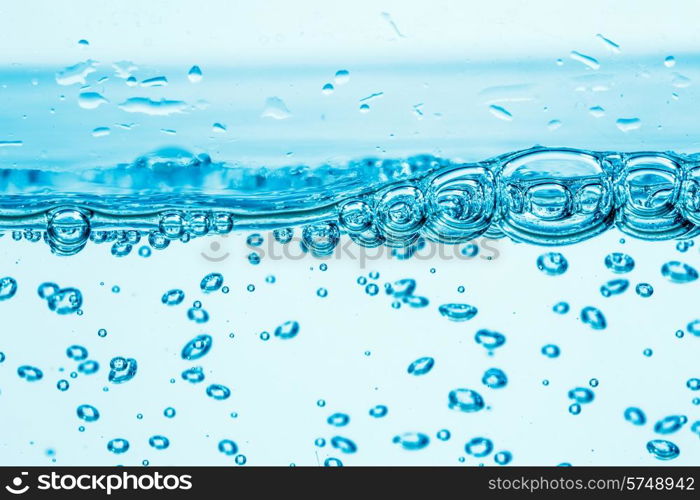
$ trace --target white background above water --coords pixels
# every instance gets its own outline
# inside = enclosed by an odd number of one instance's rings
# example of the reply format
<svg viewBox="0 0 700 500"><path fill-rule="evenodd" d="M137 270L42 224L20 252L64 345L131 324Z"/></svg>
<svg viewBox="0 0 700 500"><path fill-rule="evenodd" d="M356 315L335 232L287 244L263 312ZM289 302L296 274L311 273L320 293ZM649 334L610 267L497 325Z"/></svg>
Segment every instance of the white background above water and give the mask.
<svg viewBox="0 0 700 500"><path fill-rule="evenodd" d="M254 5L247 2L210 2L205 10L189 2L71 2L70 7L54 2L18 2L5 6L0 21L0 69L1 141L23 141L22 147L0 147L2 166L73 168L115 165L168 145L210 154L214 160L257 165L335 162L375 155L393 157L421 153L475 160L537 145L609 150L671 150L696 153L699 67L696 53L700 38L693 20L700 11L695 2L674 2L672 6L656 2L588 2L584 8L560 2L539 2L536 9L528 2L465 3L459 2L355 2L348 4L273 1ZM184 112L163 117L123 111L118 105L130 97L183 100L191 107ZM89 58L99 62L86 85L59 86L54 73ZM118 61L133 61L138 81L166 75L167 87L127 87L111 66ZM282 120L262 116L268 97L281 98L292 115ZM80 91L98 92L110 101L92 110L77 105ZM350 71L350 81L327 96L320 91L341 68ZM598 70L570 57L572 50L598 59ZM624 132L615 125L621 119L640 118L641 127ZM186 72L195 64L203 68L202 82L190 84ZM513 115L509 122L490 113L490 104L503 107ZM368 101L370 112L360 113L360 100L376 92L384 95ZM109 136L92 137L94 128L110 127ZM606 113L597 119L588 109L600 105ZM211 131L215 122L227 126L225 133ZM602 40L598 33L619 45L619 52ZM673 67L663 65L668 55L677 58Z"/></svg>

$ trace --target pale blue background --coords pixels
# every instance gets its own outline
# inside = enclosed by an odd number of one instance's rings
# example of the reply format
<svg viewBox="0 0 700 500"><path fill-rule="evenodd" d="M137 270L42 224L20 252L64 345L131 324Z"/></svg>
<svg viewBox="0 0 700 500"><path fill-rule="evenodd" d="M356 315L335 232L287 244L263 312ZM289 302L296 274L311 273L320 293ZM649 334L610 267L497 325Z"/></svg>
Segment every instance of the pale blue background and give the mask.
<svg viewBox="0 0 700 500"><path fill-rule="evenodd" d="M149 258L113 259L107 246L90 246L73 258L52 257L43 243L13 242L8 234L0 240L0 274L18 279L18 296L0 304L4 325L0 349L8 357L0 366L0 461L4 464L48 464L50 448L58 464L233 464L215 448L221 438L235 439L250 465L315 465L332 455L347 464L457 464L466 440L483 435L514 454L514 464L658 464L644 449L656 420L675 413L699 418L686 379L697 376L698 337L675 338L674 332L697 317L698 283L675 285L662 280L659 269L666 260L681 259L700 269L697 246L681 255L672 242L619 244L620 235L614 232L565 250L571 269L558 279L542 275L534 265L541 248L499 241L497 260L378 262L363 270L352 260L331 261L327 272L319 272L317 260L247 263L244 235L178 244ZM0 140L23 140L23 146L0 148L2 166L75 169L126 162L156 148L173 145L229 162L257 165L334 162L371 155L390 157L423 152L474 160L540 143L597 149L697 151L698 6L692 2L589 2L583 7L565 2L257 2L90 2L4 2L0 7ZM178 356L185 342L203 331L214 335L214 349L201 361L208 380L232 387L230 400L215 402L204 394L205 385L189 386L178 374L190 364ZM374 269L381 273L379 283L412 276L431 305L424 310L392 309L386 296L369 297L354 280ZM645 300L628 290L623 296L604 299L597 288L613 275L602 266L605 254L623 249L638 261L630 282L650 281L657 292ZM78 86L57 86L53 73L88 57L101 62L86 84L111 101L94 111L77 106ZM84 316L57 317L35 294L43 280L80 288L85 295ZM161 117L126 114L116 104L131 96L179 98L195 106L185 114ZM64 352L73 343L84 345L102 366L98 374L71 379L71 390L61 394L54 383L75 368ZM447 392L462 386L480 391L491 410L465 415L447 409ZM135 62L138 80L166 74L170 85L160 88L126 87L110 66L121 59ZM578 417L568 414L566 391L595 377L600 381L595 400ZM108 385L106 367L117 354L138 358L138 376L122 386ZM696 465L699 457L698 438L687 426L669 438L682 448L673 464ZM437 305L455 301L476 305L480 314L468 323L452 324L438 314ZM508 343L491 358L472 339L479 327L506 333ZM426 432L433 442L423 451L406 452L390 442L394 435L409 431ZM600 306L610 322L607 331L592 331L575 319L582 306ZM338 434L353 439L360 450L353 456L314 446L314 439ZM201 297L198 281L210 271L222 271L232 292ZM297 339L262 342L257 336L292 318L302 325ZM85 402L97 406L103 417L80 434L74 408ZM261 117L266 98L282 97L293 115L284 121ZM481 374L492 366L506 371L510 385L496 392L481 385ZM204 326L186 320L186 305L200 298L212 319ZM416 379L405 372L410 362L425 355L436 359L432 373ZM622 420L626 406L641 406L651 423L640 429ZM320 88L340 69L350 70L350 82L325 97ZM15 375L20 364L34 364L44 371L45 379L31 385ZM159 302L164 291L178 287L187 293L186 304L168 309ZM106 442L116 436L130 439L132 450L119 457L106 451ZM215 265L201 257L215 240L232 256ZM573 49L598 58L601 67L595 71L568 57ZM324 419L337 410L351 415L349 427L334 429ZM642 128L625 133L614 126L619 117L640 117ZM165 434L173 444L164 452L147 447L152 434ZM511 110L513 121L501 121L487 111L493 101ZM560 345L563 355L554 361L539 354L545 343ZM368 114L359 113L360 98L383 91ZM389 416L379 421L367 416L375 403L389 406ZM558 300L569 300L573 311L561 318L550 311ZM201 65L205 79L192 85L185 76L193 64ZM617 54L596 37L599 32L621 45ZM453 432L446 444L433 437L443 427ZM99 125L113 128L108 137L90 136ZM214 121L228 125L225 135L211 132ZM690 79L690 86L673 86L677 73ZM595 119L589 107L604 106L607 115ZM166 406L178 409L175 420L162 417ZM321 285L330 291L324 300L314 294ZM671 54L678 60L672 69L662 63ZM274 286L263 282L268 273L278 277ZM551 131L546 124L561 119L562 127ZM126 122L137 124L128 132L115 125ZM401 37L381 12L389 12ZM97 337L99 327L109 330L106 339ZM647 346L655 351L650 359L641 354ZM422 102L422 120L413 110Z"/></svg>

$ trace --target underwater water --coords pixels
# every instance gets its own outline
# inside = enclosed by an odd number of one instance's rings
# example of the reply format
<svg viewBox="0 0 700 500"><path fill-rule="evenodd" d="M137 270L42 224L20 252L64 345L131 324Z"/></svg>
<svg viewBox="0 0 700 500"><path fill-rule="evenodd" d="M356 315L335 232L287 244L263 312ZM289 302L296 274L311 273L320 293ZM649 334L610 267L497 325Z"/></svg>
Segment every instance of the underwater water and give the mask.
<svg viewBox="0 0 700 500"><path fill-rule="evenodd" d="M610 39L600 37L600 55L573 51L561 59L391 66L157 67L131 61L93 61L88 40L60 67L11 65L0 70L0 256L0 308L5 325L0 357L1 449L2 464L56 465L616 465L697 464L700 457L699 284L700 254L693 241L700 225L700 162L697 130L699 59L692 54L625 56Z"/></svg>

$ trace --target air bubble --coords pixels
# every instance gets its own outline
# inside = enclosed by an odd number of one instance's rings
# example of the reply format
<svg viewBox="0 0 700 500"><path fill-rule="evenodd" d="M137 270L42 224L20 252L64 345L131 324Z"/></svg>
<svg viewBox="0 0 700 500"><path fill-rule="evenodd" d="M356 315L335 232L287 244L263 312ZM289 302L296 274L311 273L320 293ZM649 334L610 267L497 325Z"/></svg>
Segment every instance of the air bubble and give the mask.
<svg viewBox="0 0 700 500"><path fill-rule="evenodd" d="M539 256L536 263L539 270L550 276L557 276L566 272L568 268L568 261L561 253L555 252L549 252Z"/></svg>
<svg viewBox="0 0 700 500"><path fill-rule="evenodd" d="M458 322L470 320L476 316L478 312L477 308L468 304L458 303L451 303L439 306L439 311L441 315L452 321Z"/></svg>

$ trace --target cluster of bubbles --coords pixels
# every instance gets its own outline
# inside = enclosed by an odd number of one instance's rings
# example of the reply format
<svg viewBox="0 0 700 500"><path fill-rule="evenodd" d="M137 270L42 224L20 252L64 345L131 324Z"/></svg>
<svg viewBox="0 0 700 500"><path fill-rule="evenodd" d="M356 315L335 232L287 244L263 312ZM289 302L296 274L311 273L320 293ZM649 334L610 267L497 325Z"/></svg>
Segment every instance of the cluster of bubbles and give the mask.
<svg viewBox="0 0 700 500"><path fill-rule="evenodd" d="M693 158L667 153L601 153L571 149L548 149L539 147L472 164L453 163L428 156L418 156L405 160L406 172L428 172L411 180L410 174L372 192L343 199L327 210L328 219L308 223L302 227L302 243L314 254L322 256L332 253L344 232L357 244L367 247L383 245L400 249L408 248L421 237L449 244L464 243L482 235L494 238L507 236L514 240L543 245L561 245L584 241L616 225L624 233L646 240L681 239L694 237L700 225L700 164ZM26 230L24 238L33 241L44 239L56 254L71 255L81 250L88 240L112 244L111 251L117 257L125 257L145 236L151 248L162 250L173 240L185 241L208 234L228 234L234 227L235 212L204 210L164 210L153 220L151 229L91 230L91 225L99 226L99 215L85 208L61 206L47 212L46 231ZM685 272L681 265L669 266L668 275ZM292 237L281 228L276 236L279 241ZM556 271L557 262L542 262ZM144 257L151 251L138 252ZM257 260L253 252L251 262Z"/></svg>
<svg viewBox="0 0 700 500"><path fill-rule="evenodd" d="M699 274L695 268L683 262L672 260L663 264L660 269L660 274L670 282L677 284L685 284L698 280ZM559 276L565 274L569 267L569 262L561 252L548 252L539 256L536 261L537 268L547 276ZM618 275L624 275L633 271L636 265L634 258L624 252L612 252L605 256L603 264L611 272ZM580 316L582 322L594 330L604 330L607 326L607 321L602 311L594 306L586 306L581 309ZM623 294L630 288L630 281L625 278L616 278L604 282L599 289L600 293L603 297L608 298ZM634 288L637 295L643 298L650 298L654 292L653 286L646 282L639 282ZM558 314L565 314L569 312L571 306L566 302L562 301L553 306L553 311ZM550 357L558 357L558 350L545 346L542 353ZM700 320L695 320L688 324L688 330L692 332L698 330L700 334ZM693 246L693 242L688 240L687 245L683 245L684 251ZM682 337L684 333L680 330L677 336Z"/></svg>
<svg viewBox="0 0 700 500"><path fill-rule="evenodd" d="M40 298L47 301L49 309L59 314L80 313L82 294L75 288L61 288L53 283L42 283L37 291ZM333 251L340 233L339 225L330 222L304 226L302 238L303 244L318 256ZM427 307L429 300L416 294L417 285L415 279L406 278L383 284L385 293L393 299L392 307L399 308L403 303L415 308ZM473 388L459 387L447 393L447 407L455 412L476 413L488 408L482 394ZM492 454L495 464L504 465L510 464L514 456L508 451L494 452L494 443L486 437L473 437L463 446L467 455L482 458ZM137 375L138 364L135 358L116 356L109 363L108 382L121 385ZM211 351L215 340L210 334L199 334L185 343L179 355L186 362L199 361ZM569 262L561 252L545 252L536 259L535 265L544 275L554 277L563 275L569 270ZM659 273L670 282L680 284L692 282L698 278L698 272L689 265L675 260L664 263ZM469 321L479 313L477 307L464 303L448 303L437 306L439 314L453 322ZM635 259L623 252L612 252L605 256L602 263L613 275L626 276L635 269ZM427 433L410 431L394 435L392 442L407 451L421 450L430 444L431 438ZM78 372L88 375L98 372L99 363L88 359L87 348L73 344L65 350L68 357L78 363ZM568 391L570 414L577 415L596 398L594 391L587 387L574 387ZM679 456L680 450L676 443L663 439L649 440L646 447L650 454L660 460L670 460ZM506 343L506 335L495 331L480 328L473 339L490 354ZM655 433L664 436L675 433L689 423L686 415L668 415L657 421L653 428ZM359 447L351 438L335 435L328 439L318 438L315 445L322 448L328 444L340 454L354 454ZM198 284L202 294L228 293L223 274L212 272L203 277ZM607 320L600 309L586 305L580 312L580 321L595 331L607 328ZM508 377L502 369L492 367L484 371L480 381L486 389L497 390L508 386ZM630 287L630 281L622 276L607 281L600 286L600 293L606 299L625 293ZM426 376L436 368L434 357L424 356L409 363L406 372L413 377ZM293 340L300 333L300 323L290 319L271 330L275 339ZM218 442L218 449L222 454L235 457L235 462L241 466L248 460L238 452L238 444L229 438ZM233 391L226 385L211 382L203 392L213 400L227 400ZM192 384L203 383L206 377L203 366L191 366L181 371L182 380ZM381 289L377 282L380 273L371 271L368 278L360 276L357 281L371 297L377 295ZM89 404L80 404L75 411L79 419L88 423L97 421L100 417L99 409ZM12 298L18 291L17 281L10 277L0 278L0 301ZM44 375L39 368L23 364L17 370L18 376L29 382L40 381ZM624 419L634 425L645 426L648 418L640 408L629 407L624 412ZM177 306L185 301L185 291L171 288L160 299L165 306ZM335 428L346 428L352 418L346 413L335 412L326 417L327 424ZM188 318L198 323L205 323L209 317L199 300L188 311ZM126 453L131 445L125 438L114 438L108 442L107 449L114 454ZM170 447L170 438L157 434L149 437L148 442L153 449L162 450ZM281 243L290 243L294 234L291 228L275 229L274 238ZM562 352L556 344L546 344L540 350L546 358L558 358ZM643 282L634 287L638 296L648 298L655 292L651 284ZM376 419L385 417L389 411L386 405L377 405L369 409L369 415ZM552 307L555 313L563 315L570 311L570 305L562 300ZM700 337L700 319L689 322L685 330ZM247 244L255 248L263 243L262 237L256 233L248 237ZM435 436L440 442L451 439L450 430L442 429ZM700 379L692 378L686 384L691 391L700 390ZM328 466L341 466L342 460L330 456L323 463ZM61 379L56 386L60 391L69 390L69 381ZM683 253L692 246L692 242L681 242L679 251ZM172 408L166 408L163 415L172 419L177 412ZM692 432L700 435L700 420L691 425ZM394 215L399 218L406 217L403 204ZM598 387L598 379L591 379L588 384L593 388ZM263 332L260 339L267 340L273 337L267 332ZM323 272L328 268L324 262L320 267ZM325 402L319 399L318 406L325 407ZM401 239L396 231L394 241ZM653 354L648 348L644 355ZM139 243L132 233L129 237Z"/></svg>

